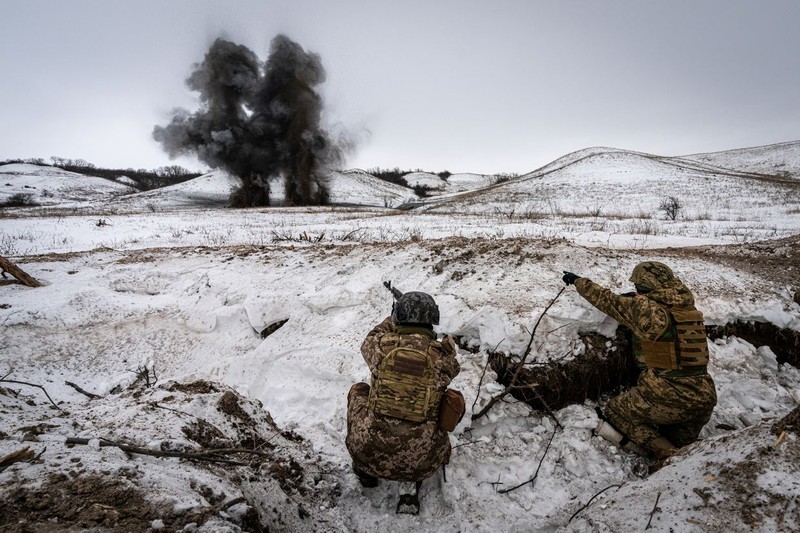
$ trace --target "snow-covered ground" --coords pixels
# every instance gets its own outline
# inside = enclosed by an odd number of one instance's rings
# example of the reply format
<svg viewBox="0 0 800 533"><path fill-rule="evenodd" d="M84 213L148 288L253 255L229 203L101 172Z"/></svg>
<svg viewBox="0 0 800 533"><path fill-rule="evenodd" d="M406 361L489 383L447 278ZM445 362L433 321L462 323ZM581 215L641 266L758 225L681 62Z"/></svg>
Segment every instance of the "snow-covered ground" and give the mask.
<svg viewBox="0 0 800 533"><path fill-rule="evenodd" d="M591 401L556 411L562 430L551 419L514 400L498 403L479 421L466 416L451 435L454 450L445 483L439 473L423 484L420 516L394 515L398 484L383 481L377 489L362 489L352 473L344 443L346 390L369 375L358 349L367 331L391 311L391 296L381 283L389 279L402 290L422 290L434 295L443 315L438 332L459 335L477 351L459 350L461 372L454 382L476 413L501 388L485 370L489 350L520 354L528 342L530 329L563 285L561 270L570 270L620 291L630 290L629 273L640 260L663 260L692 288L709 325L750 319L800 332L800 306L791 299L800 288L798 189L783 183L685 171L630 152L599 150L518 179L427 204L421 211L395 212L376 199L369 207L243 210L188 208L178 190L206 196L220 193L220 177L203 177L161 194L156 210L126 209L124 202L141 202L138 194L117 198L116 214L74 214L18 209L0 211L0 251L45 286L0 285L0 415L0 457L29 445L40 460L15 464L0 473L1 528L24 532L36 518L34 501L51 514L50 527L107 528L221 531L254 530L253 512L274 530L365 531L631 531L649 528L655 531L792 531L800 527L799 442L796 427L779 440L770 427L800 404L800 369L778 362L774 351L730 336L711 343L711 371L720 401L699 443L688 447L662 469L643 480L634 474L635 459L591 434L597 420ZM568 289L554 302L537 330L531 362L581 357L580 331L612 335L616 324ZM221 443L233 448L250 447L263 462L236 465L127 454L99 438L157 450L191 451ZM654 206L669 191L708 215L664 221ZM508 214L508 209L551 197L558 207L530 220ZM708 230L727 223L771 228L737 234ZM81 494L87 501L69 511L59 490ZM638 233L628 219L661 227L656 235ZM599 211L582 217L594 194L603 203ZM65 437L89 438L88 445L66 446ZM59 407L51 406L43 390L8 379L41 385ZM287 322L265 338L260 332L281 321ZM505 494L501 492L535 476L537 480ZM66 381L102 397L91 400ZM107 208L108 202L90 202L89 208ZM369 196L370 190L358 189L352 197Z"/></svg>

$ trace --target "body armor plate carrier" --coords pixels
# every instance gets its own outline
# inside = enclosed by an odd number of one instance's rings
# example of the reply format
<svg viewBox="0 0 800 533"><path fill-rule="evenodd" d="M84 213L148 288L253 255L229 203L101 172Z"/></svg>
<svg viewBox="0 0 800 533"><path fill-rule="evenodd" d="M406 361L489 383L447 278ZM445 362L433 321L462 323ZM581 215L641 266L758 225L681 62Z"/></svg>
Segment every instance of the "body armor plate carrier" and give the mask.
<svg viewBox="0 0 800 533"><path fill-rule="evenodd" d="M709 356L706 333L702 313L696 310L668 310L671 324L666 333L654 341L641 340L641 346L645 363L648 368L688 371L708 365Z"/></svg>
<svg viewBox="0 0 800 533"><path fill-rule="evenodd" d="M378 414L414 422L423 422L438 417L441 392L436 390L434 360L429 354L420 350L402 345L402 339L400 335L390 333L381 338L381 348L385 355L380 363L377 374L373 378L368 401L368 407Z"/></svg>

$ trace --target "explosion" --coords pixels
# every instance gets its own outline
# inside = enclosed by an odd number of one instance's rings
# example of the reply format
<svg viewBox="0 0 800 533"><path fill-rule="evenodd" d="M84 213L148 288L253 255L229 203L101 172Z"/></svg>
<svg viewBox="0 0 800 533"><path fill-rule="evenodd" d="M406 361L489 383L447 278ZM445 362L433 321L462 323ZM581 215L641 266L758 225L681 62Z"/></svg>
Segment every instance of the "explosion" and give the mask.
<svg viewBox="0 0 800 533"><path fill-rule="evenodd" d="M282 176L284 180L286 204L291 205L317 205L327 203L329 195L327 176L331 168L341 163L341 151L321 125L322 99L314 88L325 81L325 72L318 54L306 52L302 47L284 35L278 35L271 42L269 57L264 65L249 48L220 38L212 44L205 57L186 81L187 86L200 94L200 109L193 113L183 109L176 109L168 126L155 126L153 136L171 157L192 153L211 167L225 170L241 179L243 184L231 194L231 205L242 207L269 205L269 177Z"/></svg>

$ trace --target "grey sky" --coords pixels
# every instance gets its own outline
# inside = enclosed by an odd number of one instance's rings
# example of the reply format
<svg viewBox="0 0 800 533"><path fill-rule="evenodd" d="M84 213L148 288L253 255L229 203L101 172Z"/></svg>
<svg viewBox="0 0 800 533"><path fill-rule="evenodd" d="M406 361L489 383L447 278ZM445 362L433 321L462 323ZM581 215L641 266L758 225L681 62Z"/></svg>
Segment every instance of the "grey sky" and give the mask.
<svg viewBox="0 0 800 533"><path fill-rule="evenodd" d="M270 40L280 31L320 56L328 76L323 88L327 122L358 142L345 167L392 167L459 172L527 172L571 151L597 145L671 155L731 149L800 139L800 2L763 0L627 1L512 0L474 1L373 1L49 0L4 0L0 9L0 159L57 156L85 159L101 166L151 168L172 163L151 138L152 127L168 123L172 107L196 108L196 98L184 85L193 63L200 62L212 40L221 36L250 48L265 60ZM200 164L178 159L177 163L200 169Z"/></svg>

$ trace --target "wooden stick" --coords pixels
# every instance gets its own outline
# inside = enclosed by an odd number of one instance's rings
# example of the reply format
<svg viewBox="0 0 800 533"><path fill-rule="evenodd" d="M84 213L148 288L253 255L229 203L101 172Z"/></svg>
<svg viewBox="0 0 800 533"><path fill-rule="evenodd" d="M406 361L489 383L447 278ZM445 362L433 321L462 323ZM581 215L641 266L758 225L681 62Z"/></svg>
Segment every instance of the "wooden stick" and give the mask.
<svg viewBox="0 0 800 533"><path fill-rule="evenodd" d="M539 317L531 332L529 341L525 351L516 371L513 375L509 384L501 393L491 398L487 404L479 413L472 415L471 419L476 420L485 415L493 405L509 394L512 389L515 385L521 371L530 352L536 331L541 321L549 309L564 291L566 286L561 288L556 295L546 307ZM562 427L555 417L554 413L542 402L545 406L547 411L554 419L558 427Z"/></svg>
<svg viewBox="0 0 800 533"><path fill-rule="evenodd" d="M44 388L43 386L36 384L20 381L3 378L0 381L1 382L5 382L24 385L40 388L44 393L47 397L51 404L61 411L64 412L52 399Z"/></svg>
<svg viewBox="0 0 800 533"><path fill-rule="evenodd" d="M573 514L568 521L568 523L578 515L582 511L588 507L594 499L603 493L607 490L614 487L618 488L622 487L622 484L615 484L604 488L600 491L590 498L588 502L574 513Z"/></svg>
<svg viewBox="0 0 800 533"><path fill-rule="evenodd" d="M35 453L27 446L19 450L10 453L0 458L0 472L15 462L26 462L35 459Z"/></svg>
<svg viewBox="0 0 800 533"><path fill-rule="evenodd" d="M651 512L650 511L650 516L647 524L645 528L645 530L649 529L651 526L651 522L654 515L657 511L660 511L660 508L658 508L658 502L660 498L661 492L658 492L656 500L653 508Z"/></svg>
<svg viewBox="0 0 800 533"><path fill-rule="evenodd" d="M29 287L40 287L41 283L37 280L26 273L9 260L1 256L0 257L0 267L3 272L8 272L23 284Z"/></svg>
<svg viewBox="0 0 800 533"><path fill-rule="evenodd" d="M554 428L553 434L551 436L548 442L544 452L540 460L534 475L532 478L526 481L508 489L504 489L499 491L499 493L504 494L514 490L529 483L532 483L537 477L540 469L546 456L558 428Z"/></svg>
<svg viewBox="0 0 800 533"><path fill-rule="evenodd" d="M77 385L69 381L65 381L65 384L73 388L78 392L85 395L91 399L94 399L102 397L101 396L86 391Z"/></svg>
<svg viewBox="0 0 800 533"><path fill-rule="evenodd" d="M247 463L214 457L218 455L243 454L248 454L271 458L269 454L260 451L240 448L230 448L203 450L196 452L184 452L155 450L122 444L106 439L100 439L100 447L113 446L129 453L159 457L176 457L184 459L226 463L245 466ZM73 444L88 445L91 439L75 437L69 437L65 440L65 444Z"/></svg>

